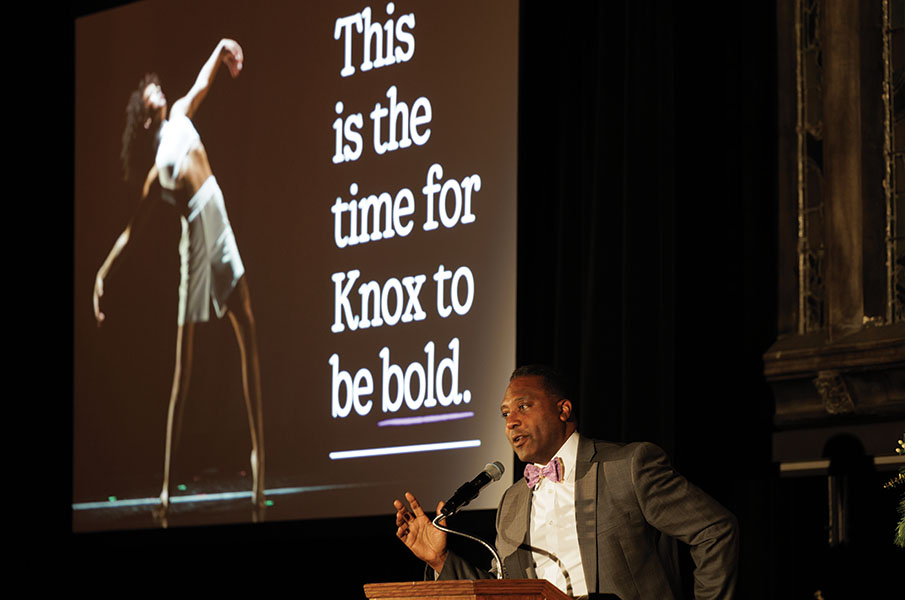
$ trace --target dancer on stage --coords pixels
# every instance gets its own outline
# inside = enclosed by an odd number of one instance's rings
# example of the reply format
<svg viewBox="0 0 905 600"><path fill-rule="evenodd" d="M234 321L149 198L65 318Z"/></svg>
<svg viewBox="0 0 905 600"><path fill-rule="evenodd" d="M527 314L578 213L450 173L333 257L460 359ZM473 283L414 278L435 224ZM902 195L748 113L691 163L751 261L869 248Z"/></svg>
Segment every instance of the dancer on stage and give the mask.
<svg viewBox="0 0 905 600"><path fill-rule="evenodd" d="M235 331L240 353L244 391L252 445L251 457L253 520L262 519L264 508L264 454L262 393L255 324L245 271L227 215L223 197L192 119L215 79L221 63L226 65L233 79L241 73L244 59L241 47L234 40L222 39L202 67L193 85L186 95L174 102L167 117L167 101L156 75L147 74L129 99L121 156L126 180L143 183L139 203L131 220L117 240L96 276L93 300L94 312L99 326L106 318L100 307L105 281L146 218L152 205L160 198L177 208L183 233L178 248L180 259L180 277L175 369L168 411L163 482L159 508L155 513L162 526L167 527L170 477L174 450L180 431L182 414L189 388L195 324L209 321L212 306L218 319L227 314Z"/></svg>

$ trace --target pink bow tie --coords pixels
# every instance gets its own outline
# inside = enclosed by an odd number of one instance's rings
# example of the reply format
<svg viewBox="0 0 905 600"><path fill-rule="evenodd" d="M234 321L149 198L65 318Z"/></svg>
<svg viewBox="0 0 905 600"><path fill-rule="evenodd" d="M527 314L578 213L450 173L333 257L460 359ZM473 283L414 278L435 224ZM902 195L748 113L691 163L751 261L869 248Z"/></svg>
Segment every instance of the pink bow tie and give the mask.
<svg viewBox="0 0 905 600"><path fill-rule="evenodd" d="M532 463L525 466L524 473L527 485L532 488L538 483L541 478L546 478L555 483L561 482L564 474L564 466L561 458L556 457L542 468L538 467Z"/></svg>

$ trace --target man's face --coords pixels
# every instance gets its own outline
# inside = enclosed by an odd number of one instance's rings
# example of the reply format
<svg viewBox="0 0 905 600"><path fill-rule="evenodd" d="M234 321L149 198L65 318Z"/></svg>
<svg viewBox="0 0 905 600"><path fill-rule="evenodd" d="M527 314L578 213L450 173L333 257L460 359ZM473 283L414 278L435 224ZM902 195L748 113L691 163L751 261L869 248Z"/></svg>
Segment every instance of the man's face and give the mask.
<svg viewBox="0 0 905 600"><path fill-rule="evenodd" d="M542 376L524 376L513 379L508 386L501 407L501 413L505 420L507 439L521 461L528 463L546 464L567 439L574 429L567 421L571 413L571 402L566 399L556 399L547 393Z"/></svg>

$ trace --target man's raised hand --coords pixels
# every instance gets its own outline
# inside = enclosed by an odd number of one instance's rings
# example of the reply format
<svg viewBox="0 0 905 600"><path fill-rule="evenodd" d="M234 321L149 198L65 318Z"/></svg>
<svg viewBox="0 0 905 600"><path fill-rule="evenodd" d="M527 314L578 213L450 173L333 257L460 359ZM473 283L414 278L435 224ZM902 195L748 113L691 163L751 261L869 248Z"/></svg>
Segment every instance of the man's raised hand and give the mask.
<svg viewBox="0 0 905 600"><path fill-rule="evenodd" d="M398 499L394 501L396 512L397 537L419 558L428 564L438 573L442 570L447 554L447 539L446 533L434 527L417 500L413 494L406 492L405 498L411 508L406 508L405 504ZM440 502L436 508L439 514L444 502ZM445 526L445 520L440 522Z"/></svg>

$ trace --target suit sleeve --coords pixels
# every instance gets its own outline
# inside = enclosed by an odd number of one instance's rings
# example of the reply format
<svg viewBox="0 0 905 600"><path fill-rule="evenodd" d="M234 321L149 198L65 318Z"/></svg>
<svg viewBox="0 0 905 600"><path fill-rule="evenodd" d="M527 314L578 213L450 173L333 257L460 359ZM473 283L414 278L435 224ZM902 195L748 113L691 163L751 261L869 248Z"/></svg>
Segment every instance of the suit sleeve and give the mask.
<svg viewBox="0 0 905 600"><path fill-rule="evenodd" d="M638 502L646 521L659 530L689 545L695 565L694 578L694 592L697 599L733 598L737 577L738 541L736 517L701 490L689 482L672 468L666 455L659 447L646 443L639 445L632 456L632 478Z"/></svg>
<svg viewBox="0 0 905 600"><path fill-rule="evenodd" d="M453 552L449 551L442 570L436 578L438 580L466 580L489 579L496 577L488 572L473 565Z"/></svg>
<svg viewBox="0 0 905 600"><path fill-rule="evenodd" d="M436 575L436 580L464 580L493 579L497 577L493 572L485 570L475 566L449 549L443 568L439 574L435 574L429 566L425 572L430 571L431 576ZM500 522L506 496L510 492L507 490L500 502L496 515L496 523L497 539L494 546L499 549ZM491 569L498 569L495 557L491 564Z"/></svg>

